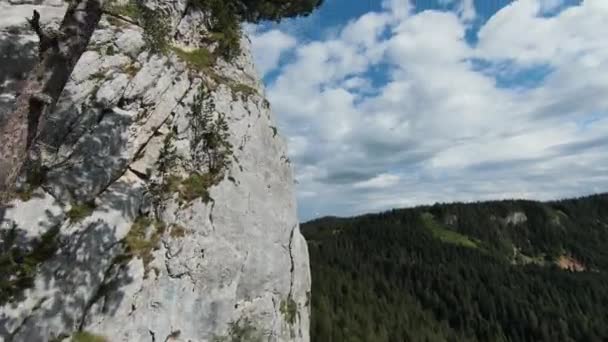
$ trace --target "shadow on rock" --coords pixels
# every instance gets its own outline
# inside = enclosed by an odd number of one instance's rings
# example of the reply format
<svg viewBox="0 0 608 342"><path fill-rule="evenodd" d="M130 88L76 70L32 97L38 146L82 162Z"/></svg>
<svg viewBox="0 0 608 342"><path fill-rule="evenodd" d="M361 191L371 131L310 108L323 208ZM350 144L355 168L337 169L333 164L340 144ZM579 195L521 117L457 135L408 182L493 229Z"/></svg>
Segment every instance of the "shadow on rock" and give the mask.
<svg viewBox="0 0 608 342"><path fill-rule="evenodd" d="M124 295L120 287L132 282L133 278L126 270L131 259L125 256L122 240L138 210L138 200L129 194L132 189L129 185L120 182L108 189L105 200L113 205L99 207L88 217L79 222L73 222L63 214L42 219L36 229L20 227L14 219L10 228L0 230L0 268L3 278L0 282L0 336L7 341L44 341L70 334L83 328L90 310L96 305L96 312L112 315L119 306ZM31 232L45 226L43 235L31 238ZM56 223L48 227L51 222Z"/></svg>

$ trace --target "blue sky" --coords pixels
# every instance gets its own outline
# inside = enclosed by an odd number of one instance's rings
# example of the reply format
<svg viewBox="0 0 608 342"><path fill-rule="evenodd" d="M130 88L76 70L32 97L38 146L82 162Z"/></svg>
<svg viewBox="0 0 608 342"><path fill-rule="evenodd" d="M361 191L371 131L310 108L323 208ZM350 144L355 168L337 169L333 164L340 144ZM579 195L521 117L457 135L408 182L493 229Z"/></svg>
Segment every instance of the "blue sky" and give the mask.
<svg viewBox="0 0 608 342"><path fill-rule="evenodd" d="M351 215L392 208L439 202L511 198L552 199L608 191L608 158L602 153L608 146L608 37L601 29L608 21L608 1L602 0L425 0L360 0L326 0L324 6L309 17L247 27L258 72L262 76L282 134L287 139L291 158L295 167L300 218L304 220L325 215Z"/></svg>

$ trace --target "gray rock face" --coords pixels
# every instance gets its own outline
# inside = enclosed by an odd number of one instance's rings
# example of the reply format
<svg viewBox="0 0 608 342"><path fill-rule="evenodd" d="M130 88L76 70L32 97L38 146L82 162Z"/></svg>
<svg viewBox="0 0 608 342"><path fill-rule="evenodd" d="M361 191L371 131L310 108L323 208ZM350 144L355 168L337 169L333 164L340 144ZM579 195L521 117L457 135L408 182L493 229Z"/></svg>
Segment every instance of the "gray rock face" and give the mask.
<svg viewBox="0 0 608 342"><path fill-rule="evenodd" d="M509 224L516 225L521 224L527 222L527 217L525 213L523 212L514 212L512 213L511 213L506 217L503 219L504 224L509 225Z"/></svg>
<svg viewBox="0 0 608 342"><path fill-rule="evenodd" d="M145 45L141 27L103 19L93 38L89 51L82 56L44 132L36 161L44 175L39 182L24 181L25 194L0 211L0 233L17 235L9 247L9 238L0 241L1 254L14 247L36 260L30 284L16 288L9 301L0 301L0 341L42 341L67 339L79 330L103 336L109 341L308 341L310 282L307 247L298 227L291 166L287 163L285 141L273 132L274 121L251 61L247 38L242 38L242 54L229 64L221 60L216 67L195 69L173 54L151 54ZM48 23L62 16L61 1L0 0L0 11L11 15L0 19L0 62L0 75L0 119L11 110L22 77L36 60L36 39L27 29L24 18L36 7ZM185 197L183 191L198 191L197 176L209 174L208 163L197 128L203 115L195 105L204 92L206 102L202 110L209 110L213 118L223 114L228 124L227 139L233 147L229 165L220 181L206 189L208 195ZM158 1L149 1L153 6L163 7L176 38L172 43L186 50L196 48L204 15L186 10L186 1ZM194 180L176 187L174 179ZM21 275L5 275L13 282Z"/></svg>

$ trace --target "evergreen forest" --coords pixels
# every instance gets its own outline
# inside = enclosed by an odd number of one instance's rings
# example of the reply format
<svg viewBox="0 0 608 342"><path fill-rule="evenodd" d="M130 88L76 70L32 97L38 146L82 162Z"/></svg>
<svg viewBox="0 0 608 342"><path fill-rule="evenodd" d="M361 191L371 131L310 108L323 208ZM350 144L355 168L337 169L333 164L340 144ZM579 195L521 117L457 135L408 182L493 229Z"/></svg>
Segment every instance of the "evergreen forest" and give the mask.
<svg viewBox="0 0 608 342"><path fill-rule="evenodd" d="M312 304L311 340L316 342L431 341L591 341L608 341L608 193L582 198L544 203L518 200L475 203L438 204L349 218L327 217L302 224L302 230L308 241L313 279L311 300Z"/></svg>

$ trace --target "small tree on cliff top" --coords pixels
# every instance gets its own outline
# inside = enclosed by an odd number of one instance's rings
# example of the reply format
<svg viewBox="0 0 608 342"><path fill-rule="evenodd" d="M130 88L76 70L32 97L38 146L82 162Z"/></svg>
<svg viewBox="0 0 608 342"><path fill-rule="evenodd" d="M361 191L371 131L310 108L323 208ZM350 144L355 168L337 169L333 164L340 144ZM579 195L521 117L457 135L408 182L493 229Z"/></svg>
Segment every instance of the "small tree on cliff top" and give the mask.
<svg viewBox="0 0 608 342"><path fill-rule="evenodd" d="M86 49L104 11L104 5L110 0L71 0L58 31L50 33L44 30L40 24L40 15L36 10L28 21L39 38L39 61L27 78L17 100L15 109L0 125L0 203L5 202L15 185L16 179L27 159L30 149L36 142L48 115L52 111L76 64ZM229 9L224 14L229 19L241 21L258 22L266 20L279 20L283 18L308 15L317 7L322 4L323 0L190 0L189 5L205 10L212 6ZM144 0L139 0L138 5L144 6ZM224 37L224 39L234 39L234 37Z"/></svg>

